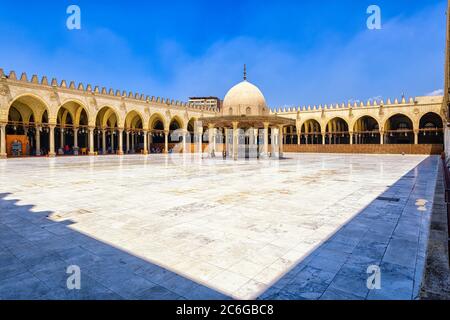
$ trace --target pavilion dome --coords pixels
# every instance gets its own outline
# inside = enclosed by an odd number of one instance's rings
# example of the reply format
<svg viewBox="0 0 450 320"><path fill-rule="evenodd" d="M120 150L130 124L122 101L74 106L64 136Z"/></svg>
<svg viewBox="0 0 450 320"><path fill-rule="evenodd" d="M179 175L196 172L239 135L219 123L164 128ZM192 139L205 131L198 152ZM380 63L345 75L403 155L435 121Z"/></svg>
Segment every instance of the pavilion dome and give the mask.
<svg viewBox="0 0 450 320"><path fill-rule="evenodd" d="M265 98L260 89L246 80L238 84L229 90L224 99L223 104L223 111L224 115L230 115L239 116L243 115L254 116L266 115L270 113L267 107Z"/></svg>

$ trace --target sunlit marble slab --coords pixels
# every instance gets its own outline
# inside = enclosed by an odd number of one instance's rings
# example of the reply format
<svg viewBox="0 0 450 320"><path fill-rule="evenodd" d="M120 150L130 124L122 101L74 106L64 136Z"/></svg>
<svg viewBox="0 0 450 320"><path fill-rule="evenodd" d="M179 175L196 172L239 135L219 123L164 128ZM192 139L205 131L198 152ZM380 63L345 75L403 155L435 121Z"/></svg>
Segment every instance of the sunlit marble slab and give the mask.
<svg viewBox="0 0 450 320"><path fill-rule="evenodd" d="M289 298L319 298L324 295L352 294L333 282L335 276L339 280L338 268L329 280L313 274L311 283L319 282L317 291L323 294L308 295L302 291L280 285L291 273L316 255L326 257L327 251L322 252L321 245L365 210L387 210L387 204L377 205L375 199L385 192L391 192L406 206L414 188L413 179L427 179L429 186L420 190L415 196L428 202L432 201L437 160L421 156L400 156L287 154L287 159L279 161L224 161L220 159L203 159L193 155L55 158L51 159L12 159L0 162L0 225L5 235L12 235L18 239L16 245L0 236L0 299L3 285L14 298L13 277L20 277L16 289L35 283L28 279L37 279L44 287L26 298L65 298L65 291L44 290L55 285L45 274L31 272L27 262L20 259L21 246L40 250L42 257L53 257L62 263L59 269L48 268L47 274L65 274L64 265L79 263L94 285L102 288L99 294L97 288L82 298L145 298L165 290L162 298L214 298L214 293L237 299L253 299L265 295L270 298L284 297L280 290ZM327 260L315 259L315 270L327 270ZM12 263L25 266L21 272L3 271ZM137 265L121 263L122 256L139 258ZM110 259L119 269L101 268L104 259ZM364 227L352 237L362 240L368 230ZM153 269L169 270L171 276L162 276ZM403 184L393 188L406 175L413 175ZM355 292L355 297L366 298L367 294ZM98 275L102 269L110 278ZM267 294L278 287L274 297ZM420 235L411 231L417 241ZM396 246L387 253L395 254Z"/></svg>

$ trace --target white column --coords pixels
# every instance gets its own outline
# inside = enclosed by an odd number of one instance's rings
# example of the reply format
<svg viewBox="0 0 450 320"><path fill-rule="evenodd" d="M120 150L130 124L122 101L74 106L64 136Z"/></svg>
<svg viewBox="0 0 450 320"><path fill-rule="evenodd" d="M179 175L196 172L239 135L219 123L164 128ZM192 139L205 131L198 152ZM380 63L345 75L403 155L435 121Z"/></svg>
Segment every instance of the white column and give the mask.
<svg viewBox="0 0 450 320"><path fill-rule="evenodd" d="M128 131L126 131L126 153L128 154L130 150L130 132Z"/></svg>
<svg viewBox="0 0 450 320"><path fill-rule="evenodd" d="M134 154L135 152L135 134L133 131L131 134L131 149Z"/></svg>
<svg viewBox="0 0 450 320"><path fill-rule="evenodd" d="M419 130L415 129L417 130L414 130L414 143L415 145L419 144Z"/></svg>
<svg viewBox="0 0 450 320"><path fill-rule="evenodd" d="M322 144L325 145L326 143L326 132L322 132Z"/></svg>
<svg viewBox="0 0 450 320"><path fill-rule="evenodd" d="M164 153L167 154L168 154L169 144L169 131L164 131L165 143Z"/></svg>
<svg viewBox="0 0 450 320"><path fill-rule="evenodd" d="M280 142L279 151L279 156L280 158L283 157L284 145L284 130L283 126L279 126L279 144Z"/></svg>
<svg viewBox="0 0 450 320"><path fill-rule="evenodd" d="M0 127L0 157L1 159L5 159L7 158L6 141L6 124L1 124Z"/></svg>
<svg viewBox="0 0 450 320"><path fill-rule="evenodd" d="M354 137L353 132L348 133L350 134L350 145L353 145L353 139Z"/></svg>
<svg viewBox="0 0 450 320"><path fill-rule="evenodd" d="M75 127L74 127L73 131L74 135L74 146L72 147L77 148L78 148L78 131L79 129Z"/></svg>
<svg viewBox="0 0 450 320"><path fill-rule="evenodd" d="M264 123L264 153L267 157L268 156L269 150L269 123L265 122L267 123Z"/></svg>
<svg viewBox="0 0 450 320"><path fill-rule="evenodd" d="M229 140L228 133L229 135L228 128L224 128L225 141L225 145L224 146L226 154L228 155L229 147L229 142L228 138Z"/></svg>
<svg viewBox="0 0 450 320"><path fill-rule="evenodd" d="M215 128L213 130L213 147L215 153L217 150L217 134L218 130L219 129Z"/></svg>
<svg viewBox="0 0 450 320"><path fill-rule="evenodd" d="M54 133L56 126L54 125L50 125L49 128L49 142L50 148L48 156L50 157L54 157L56 156L55 149L55 131Z"/></svg>
<svg viewBox="0 0 450 320"><path fill-rule="evenodd" d="M203 138L203 127L201 127L199 126L197 130L197 135L196 140L197 138L196 145L196 149L198 150L194 150L200 154L204 153L203 152L203 142L202 144Z"/></svg>
<svg viewBox="0 0 450 320"><path fill-rule="evenodd" d="M238 155L239 149L238 151L239 145L239 139L238 122L233 122L233 159L236 160L238 159Z"/></svg>
<svg viewBox="0 0 450 320"><path fill-rule="evenodd" d="M118 129L118 135L119 133L118 142L118 149L117 153L118 155L122 155L124 154L123 149L123 129Z"/></svg>
<svg viewBox="0 0 450 320"><path fill-rule="evenodd" d="M40 156L41 154L41 139L40 132L41 128L42 127L38 126L36 128L35 138L36 142L36 156Z"/></svg>
<svg viewBox="0 0 450 320"><path fill-rule="evenodd" d="M384 143L384 137L385 133L382 131L380 131L380 144L383 145Z"/></svg>
<svg viewBox="0 0 450 320"><path fill-rule="evenodd" d="M89 156L93 156L95 155L94 142L94 132L95 128L93 127L89 127Z"/></svg>
<svg viewBox="0 0 450 320"><path fill-rule="evenodd" d="M144 138L144 142L143 151L144 155L147 155L149 153L148 150L148 132L146 131L143 132Z"/></svg>
<svg viewBox="0 0 450 320"><path fill-rule="evenodd" d="M215 153L214 140L214 126L210 124L208 127L208 143L211 148L211 145ZM211 151L212 153L212 150Z"/></svg>
<svg viewBox="0 0 450 320"><path fill-rule="evenodd" d="M106 130L104 129L102 129L102 151L104 155L107 154L106 145Z"/></svg>

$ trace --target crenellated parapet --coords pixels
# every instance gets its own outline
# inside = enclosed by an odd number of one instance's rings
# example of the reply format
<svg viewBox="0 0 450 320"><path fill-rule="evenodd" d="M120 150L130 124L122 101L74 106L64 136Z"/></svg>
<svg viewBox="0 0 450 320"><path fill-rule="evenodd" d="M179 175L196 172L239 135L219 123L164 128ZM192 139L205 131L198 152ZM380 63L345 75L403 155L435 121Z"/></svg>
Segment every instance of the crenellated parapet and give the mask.
<svg viewBox="0 0 450 320"><path fill-rule="evenodd" d="M26 73L22 73L19 78L14 70L7 75L2 68L0 71L0 77L4 85L11 86L21 86L44 90L55 90L62 93L70 93L76 95L85 95L96 96L100 98L104 98L117 99L134 103L141 103L156 104L171 108L171 107L196 110L201 110L214 113L218 111L211 108L197 106L189 103L167 98L146 95L141 93L137 93L117 90L110 88L95 86L88 84L79 83L77 84L73 81L69 82L65 80L58 81L55 77L50 82L46 76L40 78L36 75L32 75L30 79Z"/></svg>
<svg viewBox="0 0 450 320"><path fill-rule="evenodd" d="M363 117L369 116L377 120L382 131L386 121L393 116L398 114L407 116L411 120L415 127L419 127L420 120L426 113L434 113L439 115L444 120L446 117L446 111L443 106L444 96L418 96L418 97L386 99L370 100L365 102L359 101L351 101L344 103L339 103L320 105L314 105L291 107L280 107L272 108L272 114L292 118L297 120L297 128L301 128L304 123L309 120L314 120L320 123L321 127L325 128L328 122L336 118L340 118L347 122L350 128L353 128L354 123Z"/></svg>

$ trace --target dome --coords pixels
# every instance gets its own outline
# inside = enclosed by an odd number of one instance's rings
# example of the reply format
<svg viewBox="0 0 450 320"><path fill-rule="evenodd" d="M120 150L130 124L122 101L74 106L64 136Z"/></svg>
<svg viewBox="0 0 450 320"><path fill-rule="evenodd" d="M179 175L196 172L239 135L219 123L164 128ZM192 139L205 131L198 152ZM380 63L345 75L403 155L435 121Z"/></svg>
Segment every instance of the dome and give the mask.
<svg viewBox="0 0 450 320"><path fill-rule="evenodd" d="M224 115L250 115L255 116L269 114L265 99L261 91L257 87L246 80L238 84L231 89L229 91L226 95L223 102L223 109Z"/></svg>

